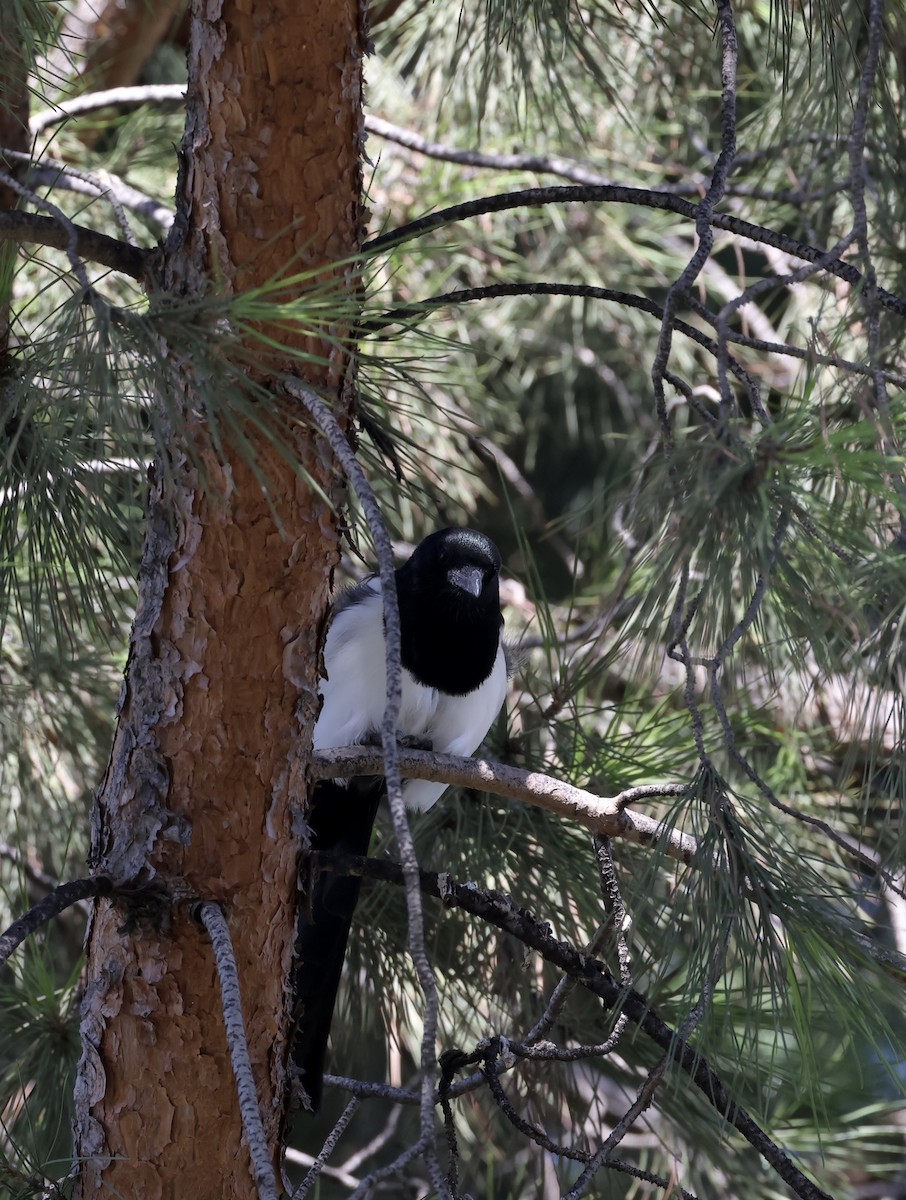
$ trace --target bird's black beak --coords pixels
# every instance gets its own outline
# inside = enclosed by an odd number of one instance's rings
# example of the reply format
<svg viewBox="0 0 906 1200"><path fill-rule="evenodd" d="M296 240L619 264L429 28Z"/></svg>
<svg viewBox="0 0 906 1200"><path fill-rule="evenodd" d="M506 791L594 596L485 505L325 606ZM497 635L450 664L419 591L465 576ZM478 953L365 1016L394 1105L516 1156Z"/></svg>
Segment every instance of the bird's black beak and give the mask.
<svg viewBox="0 0 906 1200"><path fill-rule="evenodd" d="M448 579L455 586L477 598L481 595L484 579L482 568L475 566L463 566L451 569L448 573Z"/></svg>

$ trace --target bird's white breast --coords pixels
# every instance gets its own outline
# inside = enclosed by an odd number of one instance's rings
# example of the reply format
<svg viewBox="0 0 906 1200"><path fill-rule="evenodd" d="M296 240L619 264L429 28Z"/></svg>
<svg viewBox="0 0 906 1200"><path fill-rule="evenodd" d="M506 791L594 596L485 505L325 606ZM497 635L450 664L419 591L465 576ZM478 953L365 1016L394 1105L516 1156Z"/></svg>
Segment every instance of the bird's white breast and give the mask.
<svg viewBox="0 0 906 1200"><path fill-rule="evenodd" d="M490 676L474 691L462 696L439 695L427 734L434 752L470 757L480 744L505 701L507 677L505 656L501 645ZM414 810L424 811L433 806L446 789L447 784L418 780L409 780L404 786L404 795L407 805Z"/></svg>
<svg viewBox="0 0 906 1200"><path fill-rule="evenodd" d="M361 586L368 591L364 596L338 611L329 629L324 654L326 677L321 683L322 709L314 731L314 749L360 744L380 731L386 702L385 648L380 583L374 579ZM491 674L476 690L463 696L448 696L418 682L404 667L398 727L402 735L427 739L437 752L468 756L477 748L503 704L506 692L506 669L504 655L500 647ZM447 785L411 779L404 784L404 796L409 807L423 811L431 807L443 793Z"/></svg>

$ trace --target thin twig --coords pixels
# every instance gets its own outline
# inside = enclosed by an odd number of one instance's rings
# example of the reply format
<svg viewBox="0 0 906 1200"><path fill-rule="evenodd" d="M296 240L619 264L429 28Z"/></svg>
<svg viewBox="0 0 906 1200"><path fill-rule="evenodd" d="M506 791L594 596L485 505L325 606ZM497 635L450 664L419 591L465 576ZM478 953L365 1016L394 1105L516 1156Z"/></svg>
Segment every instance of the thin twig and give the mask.
<svg viewBox="0 0 906 1200"><path fill-rule="evenodd" d="M425 1001L421 1055L422 1082L421 1137L425 1152L425 1161L440 1196L448 1196L447 1185L434 1148L434 1099L436 1072L436 1042L439 1017L439 1001L435 977L427 952L419 881L419 868L402 793L397 736L401 689L401 639L392 543L375 496L346 436L339 423L324 401L292 376L283 379L285 389L302 403L325 437L358 498L372 533L378 557L384 615L386 686L386 703L381 726L382 748L382 772L385 776L388 798L405 878L410 951Z"/></svg>
<svg viewBox="0 0 906 1200"><path fill-rule="evenodd" d="M391 1108L384 1125L383 1129L366 1143L355 1150L343 1162L342 1167L345 1171L350 1172L357 1170L368 1158L372 1157L389 1142L396 1132L402 1115L402 1108L398 1105ZM417 1093L413 1093L417 1103L418 1097Z"/></svg>
<svg viewBox="0 0 906 1200"><path fill-rule="evenodd" d="M595 835L594 840L595 855L601 881L601 888L609 924L616 934L618 966L618 974L622 984L628 989L633 986L631 967L631 955L628 944L628 934L631 924L620 889L610 841L605 835Z"/></svg>
<svg viewBox="0 0 906 1200"><path fill-rule="evenodd" d="M684 704L690 715L694 740L701 763L708 769L714 770L705 745L704 722L696 695L696 682L693 661L687 638L688 629L703 595L703 588L699 591L687 609L686 598L689 582L689 560L683 560L679 584L672 614L673 637L667 648L667 654L681 662L685 670L684 693Z"/></svg>
<svg viewBox="0 0 906 1200"><path fill-rule="evenodd" d="M695 210L695 225L698 244L682 273L670 287L665 302L660 334L651 369L651 376L657 412L661 426L664 448L669 451L673 444L672 428L668 416L665 389L665 376L669 363L677 309L681 299L691 288L711 254L714 240L713 217L715 208L724 195L726 184L733 167L736 150L736 76L738 53L735 25L730 0L717 0L718 21L721 32L721 70L722 92L721 117L721 151L715 163L707 192ZM754 407L759 407L760 403L757 385L752 389ZM726 398L722 393L721 408L733 401L729 390ZM723 356L718 343L718 362Z"/></svg>
<svg viewBox="0 0 906 1200"><path fill-rule="evenodd" d="M902 899L906 900L906 888L899 885L894 875L851 839L836 830L825 820L802 812L781 800L775 791L751 764L747 756L740 750L732 723L723 701L722 691L718 683L712 681L711 696L723 733L724 743L732 759L774 808L793 819L822 833L826 838L852 858L868 873L877 877Z"/></svg>
<svg viewBox="0 0 906 1200"><path fill-rule="evenodd" d="M789 526L789 515L785 509L781 509L775 528L767 561L759 572L746 610L715 653L711 670L712 678L716 678L718 672L726 665L725 660L739 641L752 626L757 618L767 593L770 576L774 569Z"/></svg>
<svg viewBox="0 0 906 1200"><path fill-rule="evenodd" d="M423 235L476 216L526 207L542 207L554 204L577 203L622 203L666 211L695 220L698 214L698 206L667 192L616 185L606 186L587 185L526 189L482 198L451 206L389 231L365 244L362 249L367 255L387 252ZM752 223L725 212L711 212L709 225L756 243L772 247L811 263L823 257L826 251L769 228ZM850 264L837 259L826 266L827 272L857 287L864 281L861 273ZM906 298L878 288L878 298L881 306L906 316Z"/></svg>
<svg viewBox="0 0 906 1200"><path fill-rule="evenodd" d="M761 295L777 288L789 288L808 279L825 270L846 252L855 239L855 234L851 232L838 240L822 257L804 265L795 271L782 275L772 275L756 281L727 303L713 316L704 306L696 305L696 309L713 322L718 335L718 373L724 412L728 411L730 393L727 370L731 363L726 349L729 342L738 343L739 339L731 333L728 323L730 318ZM863 368L859 373L865 374L870 373L870 368Z"/></svg>
<svg viewBox="0 0 906 1200"><path fill-rule="evenodd" d="M72 271L86 295L91 295L90 282L83 262L78 254L79 240L77 228L60 208L23 185L5 171L0 171L0 181L22 198L40 209L44 209L59 226L65 235L63 248L66 253Z"/></svg>
<svg viewBox="0 0 906 1200"><path fill-rule="evenodd" d="M431 141L412 130L401 127L372 114L365 114L365 131L383 138L430 158L483 169L532 172L538 174L551 174L566 178L576 183L598 185L612 182L599 173L579 163L554 155L522 154L500 154L462 149Z"/></svg>
<svg viewBox="0 0 906 1200"><path fill-rule="evenodd" d="M666 309L649 298L617 290L589 285L539 281L531 282L498 284L459 290L430 298L362 321L356 332L358 336L378 333L389 325L410 323L433 309L486 299L538 295L575 296L618 303L646 312L663 320ZM679 319L674 319L674 328L715 355L718 351L717 343L699 329ZM730 368L750 394L757 394L757 383L738 361L730 360Z"/></svg>
<svg viewBox="0 0 906 1200"><path fill-rule="evenodd" d="M879 289L869 241L869 228L865 194L868 183L865 153L870 108L879 65L881 45L884 37L885 0L871 0L867 23L867 49L849 137L850 196L853 207L853 232L863 266L866 283L859 296L866 317L868 361L872 369L874 400L881 427L883 452L891 462L891 480L899 499L901 533L906 527L906 490L900 458L902 453L890 415L890 408L885 379L877 363L880 341Z"/></svg>
<svg viewBox="0 0 906 1200"><path fill-rule="evenodd" d="M611 1033L603 1043L565 1047L558 1046L545 1038L560 1015L569 997L578 985L578 980L568 975L563 975L553 990L544 1011L520 1043L509 1039L507 1044L510 1051L519 1058L572 1062L590 1058L607 1056L616 1048L628 1023L628 1018L622 1013L618 1016ZM612 919L600 926L591 940L581 951L587 956L598 957L615 923ZM624 977L621 968L620 979L629 988L632 982ZM596 834L595 843L599 840Z"/></svg>
<svg viewBox="0 0 906 1200"><path fill-rule="evenodd" d="M463 149L427 139L413 130L396 125L373 114L366 114L364 120L365 130L414 152L438 160L481 169L556 175L578 184L609 185L613 180L579 162L556 155L541 155L532 153L508 154ZM745 184L727 186L728 195L799 205L825 199L830 192L844 189L845 183L838 183L811 193L805 193L800 190L773 190ZM706 186L697 172L689 172L689 182L678 182L665 186L664 190L676 195L699 196Z"/></svg>
<svg viewBox="0 0 906 1200"><path fill-rule="evenodd" d="M447 1141L448 1157L447 1184L453 1200L460 1200L459 1183L459 1173L460 1155L454 1115L450 1095L450 1089L460 1056L459 1051L448 1051L440 1056L440 1076L438 1086L439 1101Z"/></svg>
<svg viewBox="0 0 906 1200"><path fill-rule="evenodd" d="M107 199L112 209L124 241L131 245L137 244L116 189L116 184L122 184L118 179L114 184L103 180L100 175L50 159L38 164L31 154L0 147L0 156L28 165L27 177L31 184L41 183L50 187L57 185L69 186L71 190ZM107 180L115 180L110 175Z"/></svg>
<svg viewBox="0 0 906 1200"><path fill-rule="evenodd" d="M468 1055L460 1053L451 1056L452 1070L481 1061L481 1076L487 1083L497 1106L509 1122L522 1134L548 1153L558 1158L589 1164L593 1159L588 1151L556 1143L541 1129L520 1116L506 1096L499 1077L509 1064L513 1047L507 1038L495 1037L481 1044L476 1051ZM694 1194L676 1186L668 1179L645 1171L632 1164L610 1158L607 1165L612 1169L635 1177L682 1196L684 1200L695 1200Z"/></svg>
<svg viewBox="0 0 906 1200"><path fill-rule="evenodd" d="M664 307L647 297L594 285L539 281L524 281L457 290L435 296L367 318L360 323L356 332L359 336L380 335L392 325L408 326L438 308L491 299L540 295L572 296L621 304L663 319ZM793 358L869 377L873 375L872 367L832 354L819 353L813 349L752 337L735 330L726 329L727 342L760 352ZM719 344L696 326L677 318L673 324L676 330L716 355ZM906 386L906 373L891 366L880 371L886 381L899 386ZM713 324L717 323L718 316L699 303L690 295L687 300L692 308ZM753 381L732 358L729 367L747 387ZM680 383L667 377L677 387ZM759 414L767 415L762 407Z"/></svg>
<svg viewBox="0 0 906 1200"><path fill-rule="evenodd" d="M568 1193L564 1195L563 1200L578 1200L588 1191L598 1170L604 1166L612 1167L612 1155L640 1116L649 1108L673 1061L672 1047L662 1057L649 1072L639 1089L634 1100L609 1135L591 1158L582 1174ZM724 970L732 929L738 918L737 913L730 913L723 919L720 935L715 944L708 973L701 997L678 1029L678 1038L686 1043L711 1007L717 982Z"/></svg>
<svg viewBox="0 0 906 1200"><path fill-rule="evenodd" d="M325 1140L321 1150L305 1177L293 1193L292 1200L304 1200L314 1186L325 1165L360 1104L358 1097L353 1096L346 1105L341 1115Z"/></svg>
<svg viewBox="0 0 906 1200"><path fill-rule="evenodd" d="M45 872L30 862L28 856L16 847L8 843L0 842L0 859L5 859L18 869L32 883L49 891L53 890L61 885L59 879Z"/></svg>
<svg viewBox="0 0 906 1200"><path fill-rule="evenodd" d="M363 1179L348 1200L365 1200L372 1196L378 1183L397 1175L407 1167L411 1162L425 1153L427 1146L421 1137L417 1142L407 1147L390 1163L376 1170ZM444 1179L444 1193L447 1194L447 1185Z"/></svg>
<svg viewBox="0 0 906 1200"><path fill-rule="evenodd" d="M482 1070L493 1098L499 1109L514 1128L541 1148L558 1158L585 1163L589 1161L590 1155L588 1151L556 1143L542 1130L521 1116L507 1098L500 1080L499 1058L506 1055L506 1039L496 1037L489 1040L484 1048Z"/></svg>
<svg viewBox="0 0 906 1200"><path fill-rule="evenodd" d="M685 1072L723 1120L734 1126L802 1200L833 1200L829 1195L807 1178L771 1138L735 1100L711 1065L679 1032L663 1021L644 996L633 990L627 991L603 963L587 956L567 942L556 939L547 924L541 922L502 893L480 889L471 884L456 884L447 874L420 873L420 885L426 893L436 896L447 906L456 906L513 935L562 971L577 978L580 983L610 1007L619 1006L628 1017ZM338 868L399 885L403 883L403 871L398 864L352 856L333 856ZM328 868L330 856L322 855L321 868ZM354 1087L356 1094L368 1094ZM371 1094L384 1095L383 1090Z"/></svg>
<svg viewBox="0 0 906 1200"><path fill-rule="evenodd" d="M136 188L120 177L105 171L101 174L75 168L61 160L46 156L37 161L32 154L15 151L0 147L0 155L27 164L29 181L36 186L56 187L91 196L106 198L114 209L127 242L134 245L134 239L125 223L123 210L128 210L157 226L164 233L173 225L174 213L159 201Z"/></svg>
<svg viewBox="0 0 906 1200"><path fill-rule="evenodd" d="M249 1054L248 1042L242 1008L238 971L226 917L218 904L210 901L198 903L197 914L211 940L221 991L225 1031L236 1083L243 1129L249 1150L259 1200L278 1200L279 1192L261 1114L260 1106Z"/></svg>
<svg viewBox="0 0 906 1200"><path fill-rule="evenodd" d="M335 1180L352 1191L362 1182L360 1178L344 1167L335 1167L325 1164L321 1169L321 1176ZM287 1147L284 1152L285 1161L302 1167L309 1168L317 1161L314 1156L293 1147ZM402 1110L397 1108L391 1111L397 1113Z"/></svg>

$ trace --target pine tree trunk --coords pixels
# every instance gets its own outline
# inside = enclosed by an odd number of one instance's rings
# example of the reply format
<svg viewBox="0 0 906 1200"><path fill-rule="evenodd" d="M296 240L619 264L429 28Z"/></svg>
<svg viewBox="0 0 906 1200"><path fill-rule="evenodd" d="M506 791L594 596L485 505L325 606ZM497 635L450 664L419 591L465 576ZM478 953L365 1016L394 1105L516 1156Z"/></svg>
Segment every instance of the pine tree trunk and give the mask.
<svg viewBox="0 0 906 1200"><path fill-rule="evenodd" d="M76 1154L81 1161L78 1197L252 1197L255 1193L227 1048L211 945L190 911L193 898L217 899L226 911L237 957L255 1081L274 1162L287 1100L288 977L295 919L298 844L293 816L301 810L317 691L317 656L337 538L333 514L264 440L256 448L269 485L266 497L255 474L233 448L224 464L208 452L203 480L175 445L173 476L154 475L135 626L112 757L94 814L94 867L121 880L156 879L175 901L170 928L122 933L123 908L101 902L90 930L76 1103ZM291 262L294 270L337 262L355 253L361 240L360 180L362 21L357 0L194 0L180 234L168 246L163 277L169 290L193 294L212 276L236 291L266 282ZM295 456L331 496L342 494L328 457L313 438L284 426ZM330 362L307 380L337 397L340 412L352 409L348 363L330 346L309 344ZM356 281L337 267L336 275L352 294ZM272 378L293 365L274 357ZM187 384L186 411L201 411Z"/></svg>

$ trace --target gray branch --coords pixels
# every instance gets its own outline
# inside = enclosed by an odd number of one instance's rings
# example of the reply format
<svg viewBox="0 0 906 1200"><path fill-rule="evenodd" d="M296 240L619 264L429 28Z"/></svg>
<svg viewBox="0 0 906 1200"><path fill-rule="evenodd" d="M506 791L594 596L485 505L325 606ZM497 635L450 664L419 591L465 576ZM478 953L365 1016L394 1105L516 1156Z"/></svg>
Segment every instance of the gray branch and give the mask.
<svg viewBox="0 0 906 1200"><path fill-rule="evenodd" d="M225 1029L236 1082L243 1128L250 1154L259 1200L278 1200L279 1191L272 1164L250 1060L246 1031L242 1008L237 966L226 918L218 904L207 900L198 906L198 915L211 940L221 990Z"/></svg>
<svg viewBox="0 0 906 1200"><path fill-rule="evenodd" d="M360 502L373 536L378 557L383 601L387 683L385 708L381 727L382 757L379 771L385 775L389 802L404 876L409 928L409 947L425 1000L421 1054L421 1146L438 1195L444 1199L450 1195L434 1148L434 1097L436 1069L436 1044L439 1016L439 1000L435 976L427 953L418 861L403 798L397 738L398 718L401 696L401 639L392 543L376 498L348 439L335 416L321 398L293 376L285 376L283 382L286 391L303 405L328 442Z"/></svg>

